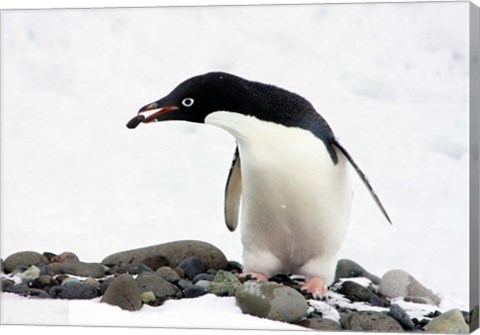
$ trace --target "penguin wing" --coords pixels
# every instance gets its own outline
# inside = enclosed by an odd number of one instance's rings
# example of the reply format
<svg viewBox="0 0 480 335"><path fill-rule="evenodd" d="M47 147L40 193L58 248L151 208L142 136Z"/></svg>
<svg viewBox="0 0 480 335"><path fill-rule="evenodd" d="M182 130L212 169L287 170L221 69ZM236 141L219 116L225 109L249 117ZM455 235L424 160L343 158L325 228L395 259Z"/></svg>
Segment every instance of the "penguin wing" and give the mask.
<svg viewBox="0 0 480 335"><path fill-rule="evenodd" d="M237 145L234 155L231 167L229 173L226 185L225 192L225 208L224 206L226 224L228 229L233 232L236 228L238 224L240 203L241 199L242 185L241 168L239 152Z"/></svg>
<svg viewBox="0 0 480 335"><path fill-rule="evenodd" d="M389 223L392 224L392 223L385 209L366 176L350 155L345 148L341 145L335 140L334 140L332 144L334 146L345 156L356 171L358 175L370 193L375 202Z"/></svg>

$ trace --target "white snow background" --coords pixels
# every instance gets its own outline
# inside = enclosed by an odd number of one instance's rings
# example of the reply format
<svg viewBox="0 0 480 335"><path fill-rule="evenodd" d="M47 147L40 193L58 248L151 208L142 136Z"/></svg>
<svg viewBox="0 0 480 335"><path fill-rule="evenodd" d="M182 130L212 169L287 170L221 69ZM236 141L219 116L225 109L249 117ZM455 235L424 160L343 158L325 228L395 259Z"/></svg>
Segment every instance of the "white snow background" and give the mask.
<svg viewBox="0 0 480 335"><path fill-rule="evenodd" d="M234 148L234 141L228 133L210 126L176 122L142 125L131 131L124 125L144 105L166 95L180 82L199 73L221 70L295 91L310 100L368 176L392 218L393 226L387 223L352 170L355 194L351 227L340 256L354 260L379 277L392 268L405 269L443 298L441 309L468 308L468 3L427 3L225 7L2 11L1 30L1 258L22 250L74 252L84 261L97 262L114 252L181 239L200 239L216 245L232 260L241 261L240 232L230 233L225 226L223 216L223 191ZM170 301L158 308L145 307L135 314L93 301L33 300L2 293L1 323L109 325L221 328L295 329L290 325L242 315L232 299L206 296L197 299Z"/></svg>

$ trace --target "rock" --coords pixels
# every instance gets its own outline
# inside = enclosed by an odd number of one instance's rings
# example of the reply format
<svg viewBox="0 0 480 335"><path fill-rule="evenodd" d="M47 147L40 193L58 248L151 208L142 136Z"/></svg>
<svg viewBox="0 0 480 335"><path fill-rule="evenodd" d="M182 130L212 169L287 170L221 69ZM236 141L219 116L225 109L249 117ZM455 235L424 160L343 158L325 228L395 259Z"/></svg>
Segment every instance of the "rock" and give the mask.
<svg viewBox="0 0 480 335"><path fill-rule="evenodd" d="M205 295L207 292L207 290L205 288L198 285L193 285L188 287L184 290L183 291L185 298L194 298Z"/></svg>
<svg viewBox="0 0 480 335"><path fill-rule="evenodd" d="M43 255L47 258L50 263L51 261L52 258L57 256L56 254L49 252L44 252Z"/></svg>
<svg viewBox="0 0 480 335"><path fill-rule="evenodd" d="M87 278L85 279L84 279L82 283L88 285L90 285L97 288L98 290L100 287L100 283L96 280L92 278Z"/></svg>
<svg viewBox="0 0 480 335"><path fill-rule="evenodd" d="M53 269L46 265L44 265L38 268L40 268L40 275L48 275L53 277L59 273L53 270Z"/></svg>
<svg viewBox="0 0 480 335"><path fill-rule="evenodd" d="M227 271L219 270L214 278L213 282L210 283L207 290L210 293L212 293L218 296L225 296L223 295L233 296L236 294L237 290L241 285L241 283L237 276Z"/></svg>
<svg viewBox="0 0 480 335"><path fill-rule="evenodd" d="M183 290L187 288L188 287L193 285L192 282L186 279L181 279L177 282L177 286L181 288Z"/></svg>
<svg viewBox="0 0 480 335"><path fill-rule="evenodd" d="M101 263L107 265L114 272L126 266L136 266L148 257L157 256L161 255L168 261L168 265L173 268L177 267L181 261L189 257L196 257L201 259L208 268L219 269L226 269L228 264L225 255L216 247L206 242L194 240L182 240L136 249L116 253L106 257Z"/></svg>
<svg viewBox="0 0 480 335"><path fill-rule="evenodd" d="M40 274L40 269L34 265L31 265L27 270L22 273L20 277L21 277L22 281L27 282L27 281L31 281L38 277Z"/></svg>
<svg viewBox="0 0 480 335"><path fill-rule="evenodd" d="M228 261L226 270L233 273L242 273L243 269L243 265L236 261Z"/></svg>
<svg viewBox="0 0 480 335"><path fill-rule="evenodd" d="M52 257L50 260L50 262L54 263L55 262L61 263L68 262L78 262L80 261L77 255L71 252L64 252L60 254L60 255Z"/></svg>
<svg viewBox="0 0 480 335"><path fill-rule="evenodd" d="M99 286L100 294L103 295L104 295L105 291L109 288L108 287L113 280L115 278L111 277L99 282L100 283L100 288Z"/></svg>
<svg viewBox="0 0 480 335"><path fill-rule="evenodd" d="M397 304L392 304L389 311L389 315L399 322L400 325L406 330L412 330L416 327L415 326L412 320L403 308L402 308Z"/></svg>
<svg viewBox="0 0 480 335"><path fill-rule="evenodd" d="M384 274L379 285L379 293L389 298L406 297L415 297L423 299L433 305L439 305L441 299L430 290L425 287L412 276L406 272L401 270L391 270Z"/></svg>
<svg viewBox="0 0 480 335"><path fill-rule="evenodd" d="M48 259L43 255L39 253L32 251L21 251L23 252L18 252L11 255L6 258L3 263L4 269L6 273L10 273L14 271L17 267L25 267L27 268L37 263L37 262L41 262L45 264L49 263Z"/></svg>
<svg viewBox="0 0 480 335"><path fill-rule="evenodd" d="M186 277L191 280L197 275L204 272L207 268L205 264L200 258L194 257L189 257L183 260L182 260L178 266L178 268L182 269L184 272Z"/></svg>
<svg viewBox="0 0 480 335"><path fill-rule="evenodd" d="M185 277L185 273L183 269L177 267L176 266L173 270L178 274L181 279L184 279Z"/></svg>
<svg viewBox="0 0 480 335"><path fill-rule="evenodd" d="M314 318L306 319L301 321L297 323L296 324L300 326L316 330L331 331L341 331L342 329L341 325L337 322L333 320L324 318L320 318L316 317Z"/></svg>
<svg viewBox="0 0 480 335"><path fill-rule="evenodd" d="M69 285L76 284L80 283L80 280L76 278L72 277L70 277L63 279L61 282L61 286L63 286L65 287Z"/></svg>
<svg viewBox="0 0 480 335"><path fill-rule="evenodd" d="M140 296L140 291L134 278L128 274L121 274L113 279L102 297L101 302L103 302L112 305L117 306L124 310L135 311L141 309L142 303Z"/></svg>
<svg viewBox="0 0 480 335"><path fill-rule="evenodd" d="M99 290L95 287L91 285L80 283L72 283L72 284L64 286L61 292L61 299L91 299L95 298L99 296Z"/></svg>
<svg viewBox="0 0 480 335"><path fill-rule="evenodd" d="M152 291L147 291L140 294L140 297L143 303L149 304L150 303L154 303L157 299L155 295Z"/></svg>
<svg viewBox="0 0 480 335"><path fill-rule="evenodd" d="M214 281L215 277L216 276L211 274L205 273L201 273L197 275L192 279L192 281L195 285L198 281L203 280L210 281L210 282Z"/></svg>
<svg viewBox="0 0 480 335"><path fill-rule="evenodd" d="M298 321L306 315L308 308L307 302L299 292L294 289L284 285L272 282L267 282L247 281L237 289L236 296L236 303L244 313L264 318L293 323Z"/></svg>
<svg viewBox="0 0 480 335"><path fill-rule="evenodd" d="M41 289L48 291L51 287L59 285L59 282L51 276L47 275L42 275L40 276L39 276L30 283L30 287Z"/></svg>
<svg viewBox="0 0 480 335"><path fill-rule="evenodd" d="M358 264L351 260L347 259L342 259L337 262L335 277L335 282L341 278L346 278L363 277L367 278L373 282L377 286L380 282L380 278L375 275L371 274Z"/></svg>
<svg viewBox="0 0 480 335"><path fill-rule="evenodd" d="M153 255L155 256L150 256L145 258L141 263L145 264L146 265L154 271L161 267L167 266L169 265L168 261L165 256L161 255Z"/></svg>
<svg viewBox="0 0 480 335"><path fill-rule="evenodd" d="M154 273L144 272L138 276L135 280L140 291L140 293L151 291L154 293L157 298L163 301L168 299L177 297L180 291L175 285L163 279L159 276Z"/></svg>
<svg viewBox="0 0 480 335"><path fill-rule="evenodd" d="M372 291L355 282L351 281L345 281L337 290L337 292L342 294L349 299L353 301L367 302L371 300L375 295Z"/></svg>
<svg viewBox="0 0 480 335"><path fill-rule="evenodd" d="M1 278L1 287L2 291L5 291L5 288L9 286L15 285L15 282L12 280L5 278Z"/></svg>
<svg viewBox="0 0 480 335"><path fill-rule="evenodd" d="M25 283L20 283L22 284L17 284L8 286L1 289L5 292L12 293L23 296L27 296L29 295L30 287Z"/></svg>
<svg viewBox="0 0 480 335"><path fill-rule="evenodd" d="M205 288L206 291L211 283L211 281L204 280L200 280L196 282L195 285L200 286L204 288Z"/></svg>
<svg viewBox="0 0 480 335"><path fill-rule="evenodd" d="M131 274L139 274L143 272L155 272L153 269L146 265L142 263L139 264L139 265L134 268L132 268L128 271L125 272L129 272Z"/></svg>
<svg viewBox="0 0 480 335"><path fill-rule="evenodd" d="M65 279L70 278L68 275L64 274L60 274L56 276L55 275L55 279L61 284Z"/></svg>
<svg viewBox="0 0 480 335"><path fill-rule="evenodd" d="M61 296L61 294L64 288L63 286L58 285L56 286L52 286L48 291L49 295L53 298L60 298Z"/></svg>
<svg viewBox="0 0 480 335"><path fill-rule="evenodd" d="M172 283L177 283L180 279L180 277L177 272L172 269L172 268L165 266L159 268L155 271L155 275L156 274L165 280Z"/></svg>
<svg viewBox="0 0 480 335"><path fill-rule="evenodd" d="M433 319L426 325L425 330L428 332L440 333L444 334L449 333L457 334L468 333L470 329L464 319L463 315L459 309L452 309L438 316Z"/></svg>
<svg viewBox="0 0 480 335"><path fill-rule="evenodd" d="M358 312L354 312L342 314L340 321L343 328L347 330L360 331L390 332L403 332L402 326L393 318L385 314L379 312L369 311L362 311Z"/></svg>
<svg viewBox="0 0 480 335"><path fill-rule="evenodd" d="M106 273L106 269L102 264L98 263L71 262L67 262L63 263L54 263L50 264L50 266L53 264L59 264L58 266L61 273L84 277L100 278L104 277Z"/></svg>

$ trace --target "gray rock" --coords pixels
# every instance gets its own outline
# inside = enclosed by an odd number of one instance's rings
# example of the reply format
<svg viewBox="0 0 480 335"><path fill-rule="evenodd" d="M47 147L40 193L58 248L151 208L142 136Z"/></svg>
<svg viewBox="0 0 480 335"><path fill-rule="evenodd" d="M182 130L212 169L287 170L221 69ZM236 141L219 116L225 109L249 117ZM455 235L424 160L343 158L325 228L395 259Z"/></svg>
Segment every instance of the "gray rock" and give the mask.
<svg viewBox="0 0 480 335"><path fill-rule="evenodd" d="M91 285L80 283L72 283L72 284L65 286L61 292L61 299L91 299L95 298L99 296L99 290L95 287Z"/></svg>
<svg viewBox="0 0 480 335"><path fill-rule="evenodd" d="M216 247L209 243L195 240L182 240L136 249L121 252L110 255L103 260L102 264L106 265L111 268L114 272L127 266L136 266L148 257L157 256L163 256L168 261L168 265L173 268L177 267L181 261L189 257L198 257L204 262L207 268L220 269L226 269L228 264L225 255Z"/></svg>
<svg viewBox="0 0 480 335"><path fill-rule="evenodd" d="M176 271L175 272L172 268L165 266L159 268L155 271L155 275L156 274L165 280L172 283L176 283L180 280L180 276L178 275Z"/></svg>
<svg viewBox="0 0 480 335"><path fill-rule="evenodd" d="M335 277L335 282L341 278L348 278L363 277L367 278L373 282L377 286L380 282L380 278L377 276L366 271L363 267L351 260L347 259L342 259L337 262Z"/></svg>
<svg viewBox="0 0 480 335"><path fill-rule="evenodd" d="M309 318L311 319L306 319L301 321L297 323L297 325L308 328L316 330L331 331L341 331L342 329L341 325L337 322L333 320L324 318Z"/></svg>
<svg viewBox="0 0 480 335"><path fill-rule="evenodd" d="M416 297L424 300L433 305L439 305L440 301L440 298L434 294L431 290L425 287L412 276L406 272L401 270L391 270L384 274L379 285L379 293L389 298L406 297Z"/></svg>
<svg viewBox="0 0 480 335"><path fill-rule="evenodd" d="M479 328L479 307L477 304L470 313L470 332L472 332L477 329Z"/></svg>
<svg viewBox="0 0 480 335"><path fill-rule="evenodd" d="M87 278L85 279L84 279L82 283L85 284L93 286L97 288L98 290L100 287L100 283L96 280L92 278Z"/></svg>
<svg viewBox="0 0 480 335"><path fill-rule="evenodd" d="M244 313L268 319L294 323L306 316L308 308L307 302L301 294L293 288L280 284L272 282L267 282L247 281L242 286L237 289L236 296L236 303Z"/></svg>
<svg viewBox="0 0 480 335"><path fill-rule="evenodd" d="M124 310L135 311L141 309L142 305L142 301L140 297L140 291L134 279L128 274L121 274L113 279L109 285L102 298L100 301L112 305L117 306Z"/></svg>
<svg viewBox="0 0 480 335"><path fill-rule="evenodd" d="M46 291L47 291L53 286L59 285L59 282L51 276L47 275L40 275L32 281L29 285L34 288L42 289Z"/></svg>
<svg viewBox="0 0 480 335"><path fill-rule="evenodd" d="M362 311L358 312L345 313L341 315L340 322L343 328L347 330L360 331L392 332L402 332L404 331L401 325L393 318L385 314L379 312L369 311Z"/></svg>
<svg viewBox="0 0 480 335"><path fill-rule="evenodd" d="M15 285L15 282L12 280L5 278L1 278L1 287L2 291L4 291L6 287L10 286Z"/></svg>
<svg viewBox="0 0 480 335"><path fill-rule="evenodd" d="M62 290L63 292L64 287L60 286L61 285L56 285L51 287L48 292L51 297L54 298L60 298L61 296Z"/></svg>
<svg viewBox="0 0 480 335"><path fill-rule="evenodd" d="M191 281L186 279L181 279L177 282L177 286L181 288L183 290L187 288L188 287L193 285Z"/></svg>
<svg viewBox="0 0 480 335"><path fill-rule="evenodd" d="M18 252L11 255L6 258L3 263L5 273L10 273L14 271L18 267L25 267L27 268L39 262L41 262L45 264L49 263L48 259L43 255L39 253L32 251L21 251L23 252Z"/></svg>
<svg viewBox="0 0 480 335"><path fill-rule="evenodd" d="M426 325L425 330L428 332L447 334L447 333L458 334L469 333L469 328L463 316L463 315L459 309L452 309L438 316L433 319Z"/></svg>
<svg viewBox="0 0 480 335"><path fill-rule="evenodd" d="M100 278L104 277L106 273L106 269L102 264L98 263L71 262L66 262L62 263L54 263L50 264L50 266L53 264L59 264L58 267L61 273L84 277Z"/></svg>
<svg viewBox="0 0 480 335"><path fill-rule="evenodd" d="M200 258L196 257L189 257L183 260L182 260L178 266L178 268L184 270L185 275L188 279L192 280L195 276L204 272L207 268L205 264Z"/></svg>
<svg viewBox="0 0 480 335"><path fill-rule="evenodd" d="M399 322L400 325L406 330L412 330L416 327L415 326L412 320L403 308L402 308L397 304L392 304L389 311L389 315Z"/></svg>
<svg viewBox="0 0 480 335"><path fill-rule="evenodd" d="M72 277L70 277L63 279L61 282L61 286L65 286L64 287L69 285L76 284L80 283L80 280L76 278Z"/></svg>
<svg viewBox="0 0 480 335"><path fill-rule="evenodd" d="M71 252L64 252L56 256L53 256L50 260L51 263L60 262L58 263L71 262L79 262L79 259L77 255Z"/></svg>
<svg viewBox="0 0 480 335"><path fill-rule="evenodd" d="M337 290L337 292L343 294L348 298L353 301L357 301L366 302L370 301L375 294L373 292L359 284L352 281L345 281Z"/></svg>
<svg viewBox="0 0 480 335"><path fill-rule="evenodd" d="M161 300L164 300L177 297L180 291L175 285L165 280L159 276L154 273L146 272L142 272L135 280L139 289L141 293L150 291L154 293L157 298Z"/></svg>
<svg viewBox="0 0 480 335"><path fill-rule="evenodd" d="M207 290L210 293L220 296L224 296L226 295L231 296L235 295L237 290L241 285L241 283L237 276L227 271L219 270L215 276L213 282L210 283Z"/></svg>
<svg viewBox="0 0 480 335"><path fill-rule="evenodd" d="M211 281L205 280L200 280L196 282L195 285L200 286L204 288L205 288L206 291L211 283Z"/></svg>
<svg viewBox="0 0 480 335"><path fill-rule="evenodd" d="M144 259L141 263L145 264L147 266L155 272L155 271L161 267L169 265L168 261L165 256L161 255L152 255L154 256L149 256Z"/></svg>
<svg viewBox="0 0 480 335"><path fill-rule="evenodd" d="M198 285L193 285L188 287L183 291L185 298L194 298L205 295L207 292L205 288Z"/></svg>
<svg viewBox="0 0 480 335"><path fill-rule="evenodd" d="M27 283L22 283L20 284L10 285L6 287L2 288L2 291L10 293L12 293L23 296L28 296L30 288Z"/></svg>
<svg viewBox="0 0 480 335"><path fill-rule="evenodd" d="M192 281L195 285L198 281L203 280L210 281L210 282L214 280L216 274L214 275L206 273L201 273L197 275L192 279Z"/></svg>

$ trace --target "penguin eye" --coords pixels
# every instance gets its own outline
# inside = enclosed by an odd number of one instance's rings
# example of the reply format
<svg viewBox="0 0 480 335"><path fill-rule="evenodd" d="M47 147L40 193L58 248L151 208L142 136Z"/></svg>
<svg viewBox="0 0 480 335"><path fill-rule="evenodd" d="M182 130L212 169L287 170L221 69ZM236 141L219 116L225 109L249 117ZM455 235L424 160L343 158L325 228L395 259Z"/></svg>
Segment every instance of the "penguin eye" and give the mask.
<svg viewBox="0 0 480 335"><path fill-rule="evenodd" d="M183 98L182 105L186 107L191 107L193 105L194 101L194 99L192 98L185 98L184 100Z"/></svg>

